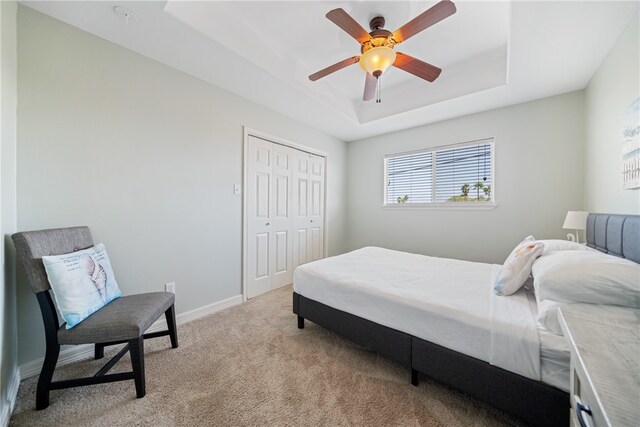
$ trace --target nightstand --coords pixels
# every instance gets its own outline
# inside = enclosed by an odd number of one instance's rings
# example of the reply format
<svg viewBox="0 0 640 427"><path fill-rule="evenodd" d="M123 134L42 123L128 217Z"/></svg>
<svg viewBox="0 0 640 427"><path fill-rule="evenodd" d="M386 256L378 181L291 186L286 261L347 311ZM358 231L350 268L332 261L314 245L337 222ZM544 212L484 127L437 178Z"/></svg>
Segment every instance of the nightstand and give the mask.
<svg viewBox="0 0 640 427"><path fill-rule="evenodd" d="M640 425L640 323L629 318L597 315L597 308L590 308L586 305L565 306L560 309L560 324L571 349L571 371L570 378L571 426L613 426L632 426L636 427Z"/></svg>

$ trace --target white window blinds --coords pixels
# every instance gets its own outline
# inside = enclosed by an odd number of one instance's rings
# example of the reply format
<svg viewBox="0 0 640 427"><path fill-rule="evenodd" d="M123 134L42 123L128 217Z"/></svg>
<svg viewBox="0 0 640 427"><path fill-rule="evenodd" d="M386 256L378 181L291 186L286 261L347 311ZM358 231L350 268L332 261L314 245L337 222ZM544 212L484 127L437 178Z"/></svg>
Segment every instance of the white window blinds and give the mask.
<svg viewBox="0 0 640 427"><path fill-rule="evenodd" d="M387 179L388 183L387 190L387 203L428 203L432 201L432 186L433 164L431 151L387 158Z"/></svg>
<svg viewBox="0 0 640 427"><path fill-rule="evenodd" d="M493 202L493 139L486 139L452 146L438 147L414 152L389 155L385 157L385 174L386 178L385 205L469 203L473 204Z"/></svg>

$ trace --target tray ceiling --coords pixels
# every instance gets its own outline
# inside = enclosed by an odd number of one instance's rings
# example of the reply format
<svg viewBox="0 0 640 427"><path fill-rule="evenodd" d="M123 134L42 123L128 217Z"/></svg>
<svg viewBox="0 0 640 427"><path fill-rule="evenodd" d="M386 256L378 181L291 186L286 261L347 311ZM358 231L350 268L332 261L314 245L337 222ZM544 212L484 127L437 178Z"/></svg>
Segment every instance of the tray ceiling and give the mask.
<svg viewBox="0 0 640 427"><path fill-rule="evenodd" d="M396 49L442 68L443 72L435 82L429 83L399 69L391 68L382 76L382 104L361 101L365 72L356 64L315 82L308 81L308 75L340 60L359 54L359 44L323 16L331 9L342 7L366 29L371 18L382 14L386 20L385 28L392 31L433 5L435 1L417 2L324 1L274 2L269 1L197 2L172 0L167 2L93 2L21 2L30 7L195 76L347 141L584 88L630 20L637 17L638 2L513 2L455 1L457 13L399 45ZM133 10L139 18L127 25L112 11L117 4Z"/></svg>

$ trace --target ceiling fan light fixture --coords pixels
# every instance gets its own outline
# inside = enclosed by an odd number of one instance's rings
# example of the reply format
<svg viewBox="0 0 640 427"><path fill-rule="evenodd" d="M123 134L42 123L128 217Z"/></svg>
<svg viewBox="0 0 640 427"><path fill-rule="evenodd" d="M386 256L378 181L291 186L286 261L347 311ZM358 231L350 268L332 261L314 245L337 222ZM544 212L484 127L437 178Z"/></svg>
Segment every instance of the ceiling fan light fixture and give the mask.
<svg viewBox="0 0 640 427"><path fill-rule="evenodd" d="M368 101L376 97L376 102L380 102L380 76L392 65L429 82L433 82L440 74L442 69L403 53L393 51L393 47L403 42L455 13L457 9L451 0L440 0L436 4L408 22L394 32L384 29L385 21L382 16L376 16L368 23L372 31L368 32L342 8L333 9L326 14L327 18L348 34L359 43L362 55L348 58L308 76L311 81L315 81L328 75L359 62L361 66L366 72L363 101Z"/></svg>
<svg viewBox="0 0 640 427"><path fill-rule="evenodd" d="M394 63L396 58L396 53L392 48L385 46L381 46L379 47L374 47L365 51L362 55L359 62L362 68L368 73L377 77L386 71L386 69Z"/></svg>

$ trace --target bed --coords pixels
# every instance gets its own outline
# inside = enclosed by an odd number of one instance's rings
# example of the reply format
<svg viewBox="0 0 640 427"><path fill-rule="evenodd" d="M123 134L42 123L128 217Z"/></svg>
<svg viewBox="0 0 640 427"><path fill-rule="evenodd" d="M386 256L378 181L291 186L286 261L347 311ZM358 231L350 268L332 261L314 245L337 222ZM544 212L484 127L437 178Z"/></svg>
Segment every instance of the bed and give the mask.
<svg viewBox="0 0 640 427"><path fill-rule="evenodd" d="M524 288L507 298L494 295L491 286L501 266L496 265L430 257L370 247L341 255L314 262L298 268L294 276L293 310L298 316L298 327L303 328L305 319L332 330L411 369L411 383L417 386L419 373L465 392L516 416L532 425L569 425L569 351L563 337L549 333L535 322L536 302L532 292ZM640 262L640 216L593 214L588 216L587 229L588 246L603 252Z"/></svg>

